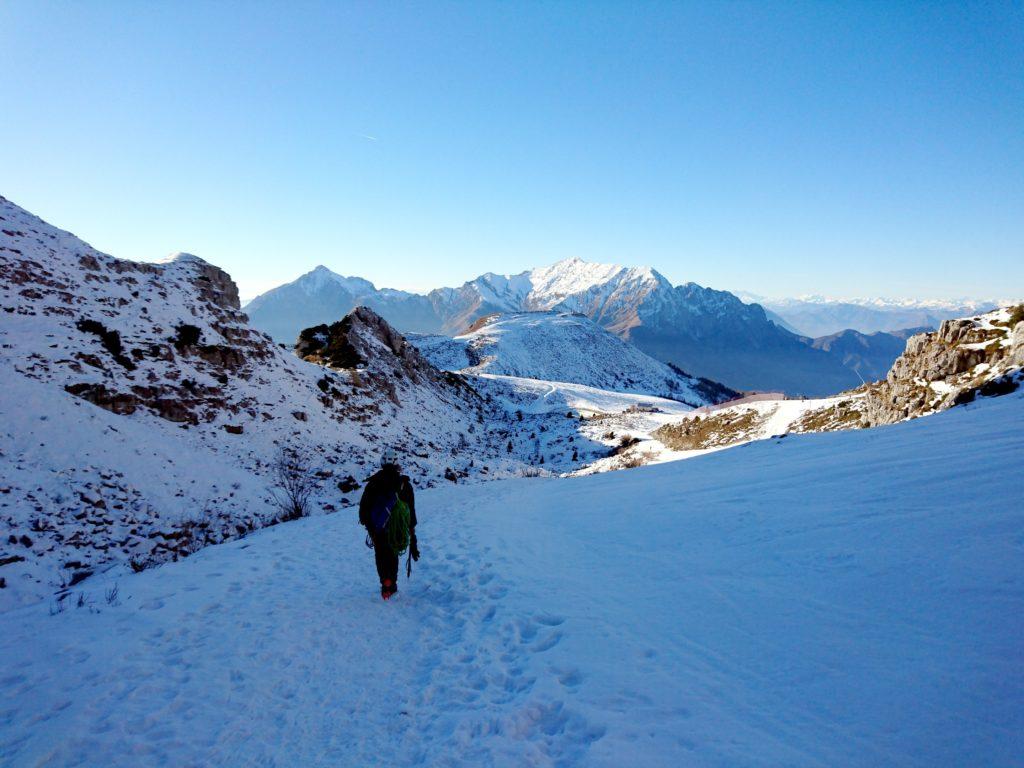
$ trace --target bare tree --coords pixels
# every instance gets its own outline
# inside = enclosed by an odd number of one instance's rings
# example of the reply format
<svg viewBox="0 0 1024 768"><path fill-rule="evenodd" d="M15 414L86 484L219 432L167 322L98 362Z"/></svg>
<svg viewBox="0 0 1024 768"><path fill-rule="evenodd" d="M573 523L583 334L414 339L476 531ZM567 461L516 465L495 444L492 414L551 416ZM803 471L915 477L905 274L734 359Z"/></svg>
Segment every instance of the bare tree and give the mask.
<svg viewBox="0 0 1024 768"><path fill-rule="evenodd" d="M275 500L283 513L282 522L308 516L310 500L318 485L318 479L313 468L310 456L304 449L297 447L280 447L272 464L272 492Z"/></svg>

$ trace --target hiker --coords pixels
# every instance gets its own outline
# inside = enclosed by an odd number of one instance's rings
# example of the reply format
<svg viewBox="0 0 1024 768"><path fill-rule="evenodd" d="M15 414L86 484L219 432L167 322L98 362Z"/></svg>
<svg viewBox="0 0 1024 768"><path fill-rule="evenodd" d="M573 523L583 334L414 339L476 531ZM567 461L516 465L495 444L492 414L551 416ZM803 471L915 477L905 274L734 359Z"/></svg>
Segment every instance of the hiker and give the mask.
<svg viewBox="0 0 1024 768"><path fill-rule="evenodd" d="M381 460L382 468L367 481L359 504L359 522L367 528L368 536L367 544L374 549L376 565L381 585L381 597L386 600L397 592L397 579L400 556L408 546L410 559L417 562L420 556L415 531L417 522L413 489L409 477L400 473L397 453L391 449L385 449Z"/></svg>

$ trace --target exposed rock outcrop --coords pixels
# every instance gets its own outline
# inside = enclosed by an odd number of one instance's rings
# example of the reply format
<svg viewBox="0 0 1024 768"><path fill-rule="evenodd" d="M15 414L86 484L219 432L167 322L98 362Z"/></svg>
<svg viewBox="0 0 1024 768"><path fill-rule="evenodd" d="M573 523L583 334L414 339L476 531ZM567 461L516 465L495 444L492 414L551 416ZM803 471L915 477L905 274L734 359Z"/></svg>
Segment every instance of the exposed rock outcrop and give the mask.
<svg viewBox="0 0 1024 768"><path fill-rule="evenodd" d="M482 401L478 394L461 376L440 370L427 361L418 348L409 342L371 308L359 307L340 321L329 325L321 325L302 330L295 348L296 354L304 360L337 371L349 371L351 381L359 388L381 393L396 404L402 403L402 393L417 388L428 388L461 410L472 411L475 417L482 417Z"/></svg>
<svg viewBox="0 0 1024 768"><path fill-rule="evenodd" d="M696 412L653 433L667 446L677 450L702 450L771 437L773 433L825 432L872 427L924 416L981 398L1005 395L1017 390L1024 381L1024 305L1003 309L975 317L944 321L936 332L913 335L885 379L825 400L740 402L704 413Z"/></svg>
<svg viewBox="0 0 1024 768"><path fill-rule="evenodd" d="M862 415L866 426L888 424L941 410L972 400L979 395L994 394L1014 389L1024 360L1024 321L1016 321L1017 314L1010 308L977 317L944 321L936 332L915 335L909 339L904 353L895 362L885 380L869 387L862 402Z"/></svg>

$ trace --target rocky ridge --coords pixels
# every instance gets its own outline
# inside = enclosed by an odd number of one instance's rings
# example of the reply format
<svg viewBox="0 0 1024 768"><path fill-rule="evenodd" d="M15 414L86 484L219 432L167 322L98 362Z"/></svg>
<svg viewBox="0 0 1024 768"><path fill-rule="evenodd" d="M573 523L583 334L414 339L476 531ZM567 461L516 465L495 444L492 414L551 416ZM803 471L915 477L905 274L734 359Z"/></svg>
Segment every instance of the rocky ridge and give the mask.
<svg viewBox="0 0 1024 768"><path fill-rule="evenodd" d="M1017 390L1024 381L1024 305L1004 308L974 317L942 321L937 331L913 335L885 378L829 399L744 402L714 410L695 412L655 432L654 436L672 450L703 450L791 433L820 432L875 427L929 415L985 397L1001 396Z"/></svg>
<svg viewBox="0 0 1024 768"><path fill-rule="evenodd" d="M979 396L993 396L1015 390L1019 384L1024 363L1024 305L1002 309L975 317L943 321L937 331L912 336L907 342L905 351L895 362L884 380L867 388L864 400L863 419L866 426L894 423L969 402Z"/></svg>

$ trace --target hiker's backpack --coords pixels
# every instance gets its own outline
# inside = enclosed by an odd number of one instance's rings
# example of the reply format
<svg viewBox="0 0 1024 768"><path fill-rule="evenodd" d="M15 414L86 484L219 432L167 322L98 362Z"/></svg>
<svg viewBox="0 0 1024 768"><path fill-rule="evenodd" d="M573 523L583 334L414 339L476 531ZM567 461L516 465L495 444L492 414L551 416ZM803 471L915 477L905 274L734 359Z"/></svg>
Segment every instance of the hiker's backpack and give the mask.
<svg viewBox="0 0 1024 768"><path fill-rule="evenodd" d="M397 493L392 496L386 496L371 509L370 519L373 529L396 554L401 554L408 548L410 537L410 525L411 517L408 505L398 497Z"/></svg>

